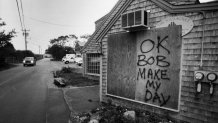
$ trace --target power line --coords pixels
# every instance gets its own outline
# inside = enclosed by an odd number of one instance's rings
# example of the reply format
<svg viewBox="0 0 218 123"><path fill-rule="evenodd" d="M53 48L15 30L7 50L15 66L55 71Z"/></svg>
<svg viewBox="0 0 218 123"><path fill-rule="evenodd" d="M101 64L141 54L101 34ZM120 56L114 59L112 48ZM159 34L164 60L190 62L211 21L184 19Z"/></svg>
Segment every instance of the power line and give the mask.
<svg viewBox="0 0 218 123"><path fill-rule="evenodd" d="M49 22L42 20L40 20L35 18L29 17L29 19L43 23L49 24L52 25L60 26L65 27L70 27L68 26L73 27L73 25L66 25L54 23Z"/></svg>
<svg viewBox="0 0 218 123"><path fill-rule="evenodd" d="M22 3L22 0L20 0L22 13L23 19L23 25L25 29L25 26L24 15Z"/></svg>
<svg viewBox="0 0 218 123"><path fill-rule="evenodd" d="M36 44L32 42L28 42L31 43L33 45L38 46L39 50L38 48L39 52L40 55L41 53L41 49L42 51L41 45Z"/></svg>
<svg viewBox="0 0 218 123"><path fill-rule="evenodd" d="M22 30L23 30L23 26L20 13L19 5L17 0L16 1L18 10L19 16L20 21Z"/></svg>
<svg viewBox="0 0 218 123"><path fill-rule="evenodd" d="M24 15L23 11L22 0L20 0L21 7L23 19L23 23L21 17L21 16L20 12L21 14L20 9L20 7L18 1L19 0L16 0L18 10L19 16L20 21L22 30L23 32L25 43L25 50L27 50L27 36L29 35L28 31L30 30L26 30L25 24L24 21Z"/></svg>
<svg viewBox="0 0 218 123"><path fill-rule="evenodd" d="M40 46L37 44L29 41L29 43L30 43L36 46Z"/></svg>

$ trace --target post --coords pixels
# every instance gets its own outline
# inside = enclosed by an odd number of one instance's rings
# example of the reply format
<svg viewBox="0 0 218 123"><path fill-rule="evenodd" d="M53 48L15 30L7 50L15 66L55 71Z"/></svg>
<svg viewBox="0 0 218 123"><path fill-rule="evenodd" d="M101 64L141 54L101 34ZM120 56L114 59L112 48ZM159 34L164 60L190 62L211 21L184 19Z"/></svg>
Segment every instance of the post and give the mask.
<svg viewBox="0 0 218 123"><path fill-rule="evenodd" d="M100 82L99 87L100 85L99 92L100 102L102 102L103 101L102 96L102 72L103 74L102 70L103 66L102 68L102 62L103 58L101 54L100 59Z"/></svg>
<svg viewBox="0 0 218 123"><path fill-rule="evenodd" d="M40 44L39 46L39 55L40 53Z"/></svg>
<svg viewBox="0 0 218 123"><path fill-rule="evenodd" d="M25 29L24 28L23 33L25 40L25 50L27 50L27 37L29 33L26 31L30 31Z"/></svg>

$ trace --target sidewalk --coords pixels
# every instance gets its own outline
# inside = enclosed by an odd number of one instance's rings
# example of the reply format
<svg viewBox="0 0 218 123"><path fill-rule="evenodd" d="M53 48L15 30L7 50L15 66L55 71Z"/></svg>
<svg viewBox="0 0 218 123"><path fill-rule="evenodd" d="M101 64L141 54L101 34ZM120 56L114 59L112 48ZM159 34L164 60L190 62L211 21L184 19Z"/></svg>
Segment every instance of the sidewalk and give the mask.
<svg viewBox="0 0 218 123"><path fill-rule="evenodd" d="M81 68L81 66L78 66L74 64L64 64L61 62L51 62L49 63L56 67L51 68L49 77L50 81L47 82L48 90L48 100L47 105L48 103L47 114L47 123L69 123L70 117L72 115L84 112L88 112L98 107L99 105L99 85L86 87L73 87L59 88L53 84L54 80L53 76L51 71L58 70L62 68L62 67L66 67Z"/></svg>
<svg viewBox="0 0 218 123"><path fill-rule="evenodd" d="M95 86L85 87L80 87L62 88L57 88L56 86L49 82L48 85L48 96L47 116L47 123L69 123L70 117L76 114L84 112L88 112L98 107L99 105L99 85Z"/></svg>
<svg viewBox="0 0 218 123"><path fill-rule="evenodd" d="M99 85L97 86L86 87L72 88L67 88L63 89L65 98L66 101L72 114L76 114L84 112L88 112L92 110L93 109L97 108L99 105Z"/></svg>
<svg viewBox="0 0 218 123"><path fill-rule="evenodd" d="M49 87L48 92L47 108L46 111L47 109L46 118L47 119L46 123L67 123L69 122L70 112L69 108L65 102L64 96L62 90L60 89L50 88Z"/></svg>

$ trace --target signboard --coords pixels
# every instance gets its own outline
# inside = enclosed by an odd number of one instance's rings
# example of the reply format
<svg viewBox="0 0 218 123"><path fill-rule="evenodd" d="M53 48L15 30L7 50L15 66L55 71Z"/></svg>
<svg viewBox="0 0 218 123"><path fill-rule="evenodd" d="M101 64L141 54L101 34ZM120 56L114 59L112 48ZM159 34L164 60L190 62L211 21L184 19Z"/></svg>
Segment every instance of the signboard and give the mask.
<svg viewBox="0 0 218 123"><path fill-rule="evenodd" d="M174 111L178 111L179 100L180 84L180 69L181 47L181 26L173 26L175 27L162 28L154 30L150 30L133 33L124 33L120 34L110 35L108 39L108 63L107 90L107 94L129 100L165 109L173 110Z"/></svg>
<svg viewBox="0 0 218 123"><path fill-rule="evenodd" d="M181 40L177 37L180 37L178 29L170 27L170 28L161 29L145 32L140 32L137 37L137 67L136 69L137 73L136 93L135 98L137 101L141 101L156 106L168 108L177 110L178 108L179 93L180 73Z"/></svg>
<svg viewBox="0 0 218 123"><path fill-rule="evenodd" d="M182 16L177 16L175 17L168 17L162 20L158 23L156 24L156 28L168 27L171 23L175 23L177 25L181 25L182 27L182 36L186 35L188 33L192 30L193 26L194 25L192 20L190 18Z"/></svg>

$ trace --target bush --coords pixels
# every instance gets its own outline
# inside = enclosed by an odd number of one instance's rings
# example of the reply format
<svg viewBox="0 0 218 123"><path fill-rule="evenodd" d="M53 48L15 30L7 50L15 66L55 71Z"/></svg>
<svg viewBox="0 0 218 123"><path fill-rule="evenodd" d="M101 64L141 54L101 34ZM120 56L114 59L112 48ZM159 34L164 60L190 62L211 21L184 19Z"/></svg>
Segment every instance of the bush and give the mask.
<svg viewBox="0 0 218 123"><path fill-rule="evenodd" d="M64 73L71 73L72 72L72 68L68 67L62 67L61 71Z"/></svg>
<svg viewBox="0 0 218 123"><path fill-rule="evenodd" d="M77 71L77 69L76 68L68 67L62 67L61 72L64 73L72 73Z"/></svg>

